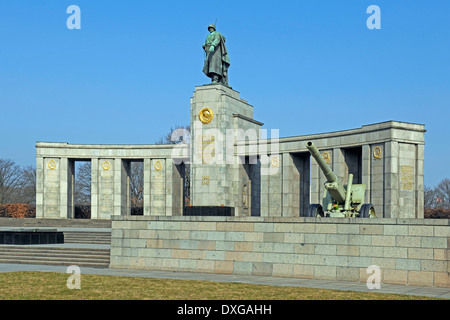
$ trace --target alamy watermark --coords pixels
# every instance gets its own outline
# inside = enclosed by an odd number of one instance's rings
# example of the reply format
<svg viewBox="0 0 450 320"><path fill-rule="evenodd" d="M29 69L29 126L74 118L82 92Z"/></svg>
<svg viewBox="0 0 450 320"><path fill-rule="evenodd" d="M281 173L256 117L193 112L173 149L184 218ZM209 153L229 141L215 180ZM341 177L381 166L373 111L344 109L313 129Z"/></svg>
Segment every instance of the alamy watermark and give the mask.
<svg viewBox="0 0 450 320"><path fill-rule="evenodd" d="M81 288L81 270L79 266L75 265L72 265L67 268L66 273L72 274L71 275L67 280L66 287L71 290L76 289L80 290Z"/></svg>
<svg viewBox="0 0 450 320"><path fill-rule="evenodd" d="M381 10L379 6L375 5L371 5L366 8L366 13L371 15L367 18L366 24L367 28L371 30L377 29L381 29ZM66 13L71 14L67 19L66 24L67 28L71 30L76 29L81 29L81 10L79 6L75 5L71 5L67 8Z"/></svg>
<svg viewBox="0 0 450 320"><path fill-rule="evenodd" d="M200 125L194 123L193 134L188 130L183 128L175 129L171 135L172 142L183 142L177 144L172 151L171 156L175 164L181 164L182 161L186 164L205 164L209 165L214 164L220 165L225 164L243 164L248 160L248 164L261 164L261 175L271 175L277 173L280 165L278 158L280 156L279 151L279 129L270 129L270 139L268 139L268 131L265 129L226 129L225 132L215 128L205 129Z"/></svg>
<svg viewBox="0 0 450 320"><path fill-rule="evenodd" d="M75 5L71 5L67 8L66 13L71 14L71 15L67 18L66 25L69 30L76 29L81 29L81 10L79 6Z"/></svg>
<svg viewBox="0 0 450 320"><path fill-rule="evenodd" d="M381 29L381 10L379 6L375 5L371 5L367 8L366 12L367 14L371 14L368 18L366 22L366 24L367 28L371 30L376 29Z"/></svg>
<svg viewBox="0 0 450 320"><path fill-rule="evenodd" d="M366 270L366 274L371 274L368 278L366 282L367 288L371 290L376 289L380 289L381 287L381 270L379 266L375 265L370 265Z"/></svg>

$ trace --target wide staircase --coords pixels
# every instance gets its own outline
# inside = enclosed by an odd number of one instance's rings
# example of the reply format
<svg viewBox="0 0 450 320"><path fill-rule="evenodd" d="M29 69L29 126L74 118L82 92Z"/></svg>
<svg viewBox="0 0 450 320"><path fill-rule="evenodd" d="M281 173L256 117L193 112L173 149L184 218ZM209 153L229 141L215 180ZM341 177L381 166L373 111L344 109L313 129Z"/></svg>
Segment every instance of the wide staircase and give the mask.
<svg viewBox="0 0 450 320"><path fill-rule="evenodd" d="M86 248L70 248L28 245L26 246L2 245L0 248L0 263L21 264L60 265L74 265L87 267L108 268L110 259L110 249Z"/></svg>
<svg viewBox="0 0 450 320"><path fill-rule="evenodd" d="M40 221L28 219L17 226L17 221L9 221L2 217L0 226L13 227L23 227L28 228L33 226L49 228L54 228L64 232L64 244L42 245L0 245L0 263L21 264L60 265L66 266L75 265L82 267L109 268L110 259L110 250L111 238L110 225L105 222L85 221Z"/></svg>

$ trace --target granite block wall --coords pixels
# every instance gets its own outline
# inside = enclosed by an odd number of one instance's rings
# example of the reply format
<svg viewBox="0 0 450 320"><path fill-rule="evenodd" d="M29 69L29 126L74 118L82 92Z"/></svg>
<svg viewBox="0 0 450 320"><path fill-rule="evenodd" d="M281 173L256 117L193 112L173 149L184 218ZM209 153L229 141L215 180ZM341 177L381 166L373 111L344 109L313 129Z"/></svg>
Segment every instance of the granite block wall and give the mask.
<svg viewBox="0 0 450 320"><path fill-rule="evenodd" d="M397 219L364 219L261 217L135 217L113 216L112 227L111 260L110 268L121 268L199 272L337 280L365 282L369 276L366 269L374 264L381 269L382 283L445 287L450 287L449 276L449 261L450 229L449 220Z"/></svg>

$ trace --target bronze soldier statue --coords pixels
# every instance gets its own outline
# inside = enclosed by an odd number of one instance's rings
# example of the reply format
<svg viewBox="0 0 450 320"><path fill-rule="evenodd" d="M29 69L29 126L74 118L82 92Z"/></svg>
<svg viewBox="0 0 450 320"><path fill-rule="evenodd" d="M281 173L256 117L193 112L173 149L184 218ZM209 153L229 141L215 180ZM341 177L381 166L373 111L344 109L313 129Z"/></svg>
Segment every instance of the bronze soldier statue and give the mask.
<svg viewBox="0 0 450 320"><path fill-rule="evenodd" d="M215 25L208 25L208 30L210 33L207 37L204 44L202 46L206 53L206 55L203 69L203 73L207 76L212 79L212 83L220 83L228 86L228 70L230 63L229 57L227 51L225 44L225 38L223 35L216 31Z"/></svg>

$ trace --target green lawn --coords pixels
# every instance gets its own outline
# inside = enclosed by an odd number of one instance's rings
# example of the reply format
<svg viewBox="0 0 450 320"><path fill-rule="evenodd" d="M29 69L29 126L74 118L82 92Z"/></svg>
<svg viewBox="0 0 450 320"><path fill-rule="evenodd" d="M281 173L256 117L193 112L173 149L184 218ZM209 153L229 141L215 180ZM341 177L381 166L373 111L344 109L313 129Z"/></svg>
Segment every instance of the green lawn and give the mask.
<svg viewBox="0 0 450 320"><path fill-rule="evenodd" d="M0 274L0 300L6 300L10 299L17 300L119 300L140 300L144 299L157 300L287 300L381 300L395 300L432 299L430 298L404 295L387 294L372 292L359 292L293 287L286 287L233 283L224 283L205 281L173 280L147 278L108 276L81 274L81 289L68 289L66 283L71 274L44 272L14 272Z"/></svg>

